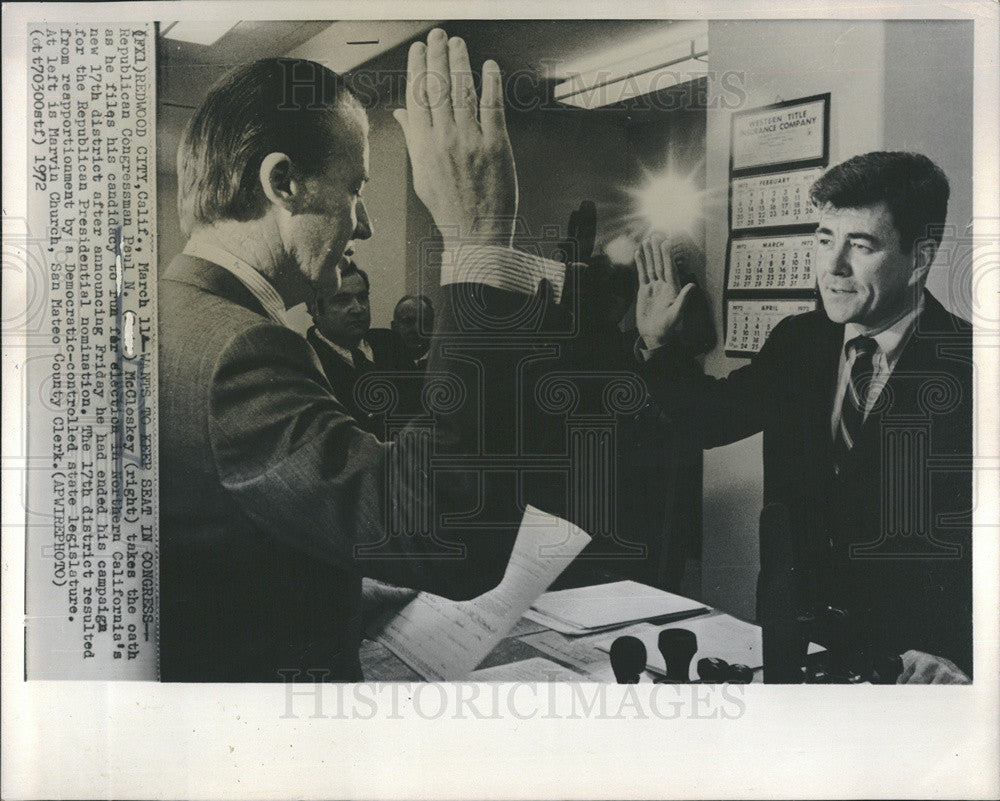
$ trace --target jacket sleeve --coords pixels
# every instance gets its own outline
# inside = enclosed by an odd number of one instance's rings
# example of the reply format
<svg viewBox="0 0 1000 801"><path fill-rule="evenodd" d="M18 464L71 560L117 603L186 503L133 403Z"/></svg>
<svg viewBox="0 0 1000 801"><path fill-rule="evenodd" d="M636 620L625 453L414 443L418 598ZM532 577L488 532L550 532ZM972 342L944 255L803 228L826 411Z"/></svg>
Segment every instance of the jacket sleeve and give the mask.
<svg viewBox="0 0 1000 801"><path fill-rule="evenodd" d="M429 361L428 376L437 376L439 396L432 441L413 426L393 443L386 443L361 430L329 389L311 346L293 331L265 322L239 334L227 345L217 364L211 384L209 436L221 484L262 531L336 567L457 598L473 597L495 586L503 575L519 521L507 520L491 529L472 527L467 532L445 524L449 515L470 513L480 504L481 489L474 470L451 470L439 481L425 474L429 451L460 458L477 456L483 423L480 419L483 393L499 390L511 378L491 369L491 345L499 334L482 321L518 319L517 310L534 299L518 293L467 284L444 286ZM430 520L430 531L397 526L397 522Z"/></svg>
<svg viewBox="0 0 1000 801"><path fill-rule="evenodd" d="M704 374L697 362L683 346L671 343L656 349L641 369L651 396L678 431L691 438L703 448L711 448L736 442L763 430L778 411L783 372L789 369L802 369L802 365L794 368L787 357L792 336L790 319L785 319L775 327L761 350L750 363L732 372L725 378L715 378Z"/></svg>

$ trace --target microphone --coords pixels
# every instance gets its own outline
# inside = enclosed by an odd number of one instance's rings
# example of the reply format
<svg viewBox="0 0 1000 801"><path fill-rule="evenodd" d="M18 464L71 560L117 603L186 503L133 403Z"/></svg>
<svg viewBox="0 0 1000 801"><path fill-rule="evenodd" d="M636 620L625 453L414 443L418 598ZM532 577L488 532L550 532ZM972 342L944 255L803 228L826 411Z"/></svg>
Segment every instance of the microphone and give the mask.
<svg viewBox="0 0 1000 801"><path fill-rule="evenodd" d="M666 669L666 683L690 683L690 664L698 648L696 633L682 628L666 628L660 632L658 639L658 647L664 658Z"/></svg>
<svg viewBox="0 0 1000 801"><path fill-rule="evenodd" d="M701 680L706 683L737 683L744 684L753 682L753 670L744 664L731 664L719 658L704 658L697 661L697 671Z"/></svg>
<svg viewBox="0 0 1000 801"><path fill-rule="evenodd" d="M697 670L699 677L703 682L710 683L721 683L727 680L729 673L729 664L723 660L718 658L701 658L697 664Z"/></svg>
<svg viewBox="0 0 1000 801"><path fill-rule="evenodd" d="M765 506L760 517L760 559L761 567L758 599L763 645L763 683L799 683L803 682L802 669L805 657L805 646L800 629L795 601L795 574L788 508L783 504L772 503Z"/></svg>
<svg viewBox="0 0 1000 801"><path fill-rule="evenodd" d="M645 646L641 640L633 636L619 636L612 644L609 654L614 674L618 684L638 684L640 675L646 669L647 654Z"/></svg>

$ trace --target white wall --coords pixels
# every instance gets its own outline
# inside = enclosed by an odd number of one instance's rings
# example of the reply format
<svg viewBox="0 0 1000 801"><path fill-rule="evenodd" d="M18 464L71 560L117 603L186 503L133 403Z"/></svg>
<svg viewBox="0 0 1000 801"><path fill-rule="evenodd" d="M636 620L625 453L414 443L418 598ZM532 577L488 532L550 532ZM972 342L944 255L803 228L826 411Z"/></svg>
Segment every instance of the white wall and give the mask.
<svg viewBox="0 0 1000 801"><path fill-rule="evenodd" d="M377 327L388 327L395 304L406 292L406 250L405 229L408 173L407 158L404 137L389 108L374 108L369 110L370 170L372 181L363 191L365 206L372 223L374 234L370 240L355 244L355 262L368 273L372 283L371 298L372 326Z"/></svg>
<svg viewBox="0 0 1000 801"><path fill-rule="evenodd" d="M734 71L746 94L742 109L827 92L831 92L830 159L832 165L856 154L878 149L911 149L925 152L950 174L954 198L950 219L966 220L971 211L971 128L972 120L971 27L949 22L818 21L709 22L709 69L718 74ZM704 601L746 618L753 617L755 580L758 569L758 518L762 503L761 436L705 453L702 593ZM732 102L732 91L710 93L706 143L708 203L706 210L707 285L716 317L717 330L722 330L722 290L727 239L727 192L731 109L711 109L712 97ZM725 357L722 342L706 361L706 372L720 377L747 362ZM947 278L940 267L931 284L932 291Z"/></svg>
<svg viewBox="0 0 1000 801"><path fill-rule="evenodd" d="M895 20L886 23L886 81L885 142L888 149L909 150L925 154L941 167L949 178L951 189L947 224L956 234L946 236L938 258L928 277L928 288L949 310L971 321L969 276L965 271L949 271L954 235L961 236L972 219L972 147L973 84L971 79L973 63L971 23L959 21L926 21ZM949 282L949 275L960 284Z"/></svg>

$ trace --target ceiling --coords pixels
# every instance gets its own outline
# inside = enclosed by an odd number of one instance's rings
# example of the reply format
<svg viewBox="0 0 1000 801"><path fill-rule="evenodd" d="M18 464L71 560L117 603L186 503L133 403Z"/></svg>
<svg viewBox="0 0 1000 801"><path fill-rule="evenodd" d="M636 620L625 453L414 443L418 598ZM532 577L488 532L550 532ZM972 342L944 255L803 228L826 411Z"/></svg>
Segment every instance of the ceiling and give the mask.
<svg viewBox="0 0 1000 801"><path fill-rule="evenodd" d="M212 45L204 46L160 37L159 43L160 103L196 108L213 82L231 67L257 59L289 54L323 61L338 72L362 66L369 70L405 71L408 44L434 24L440 24L451 34L465 38L474 68L488 58L496 59L505 75L523 71L545 78L565 77L559 65L629 41L656 28L674 24L664 20L454 20L441 23L412 21L241 21Z"/></svg>
<svg viewBox="0 0 1000 801"><path fill-rule="evenodd" d="M237 22L234 27L213 44L207 46L166 38L161 35L158 40L158 80L159 102L196 108L214 82L231 67L259 59L284 55L329 27L329 21L258 21L246 20Z"/></svg>
<svg viewBox="0 0 1000 801"><path fill-rule="evenodd" d="M322 61L333 68L368 80L370 104L397 106L403 102L407 50L411 42L435 24L466 41L473 66L477 69L488 57L496 60L507 77L522 72L528 79L517 84L519 93L536 90L540 95L565 72L562 64L625 44L656 29L675 24L666 20L458 20L444 21L243 21L239 22L212 45L206 46L160 37L158 43L158 170L171 172L180 134L193 109L198 107L213 84L232 67L259 59L290 54Z"/></svg>

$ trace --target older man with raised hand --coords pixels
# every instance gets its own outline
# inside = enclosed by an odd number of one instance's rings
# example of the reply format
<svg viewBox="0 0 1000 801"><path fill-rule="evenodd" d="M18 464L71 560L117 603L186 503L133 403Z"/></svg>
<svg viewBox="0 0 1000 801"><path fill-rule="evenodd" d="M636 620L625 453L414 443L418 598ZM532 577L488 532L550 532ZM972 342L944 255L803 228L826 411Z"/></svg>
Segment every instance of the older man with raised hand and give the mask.
<svg viewBox="0 0 1000 801"><path fill-rule="evenodd" d="M493 586L503 574L518 521L506 521L490 530L456 534L439 525L442 512L475 510L480 489L472 471L460 471L435 484L420 467L425 445L407 436L389 445L360 430L327 382L311 345L285 324L285 309L311 299L320 280L336 270L350 241L373 233L360 195L368 176L367 116L339 76L312 62L272 58L236 70L211 91L188 127L178 154L180 215L190 242L164 274L159 286L161 450L161 673L164 680L216 681L359 680L362 573L453 597L471 597ZM487 321L511 319L544 279L560 294L563 266L511 250L517 190L498 66L486 61L481 102L477 100L465 44L437 29L409 52L406 110L397 112L409 149L415 189L445 237L446 258L430 370L462 384L453 404L438 416L433 451L457 455L476 451L481 397L506 377L491 367ZM429 519L433 530L398 532L393 526L400 519Z"/></svg>
<svg viewBox="0 0 1000 801"><path fill-rule="evenodd" d="M782 320L751 363L720 379L705 376L679 342L684 301L694 285L680 286L669 239L647 240L636 255L640 276L637 315L646 380L654 397L671 418L709 449L763 432L764 504L784 504L790 516L798 605L802 610L844 621L834 640L871 655L886 651L903 657L902 683L967 683L972 669L971 495L972 427L972 327L947 311L924 287L940 243L949 194L948 178L927 156L901 152L875 152L857 156L828 170L812 187L811 196L819 209L816 267L823 309Z"/></svg>

